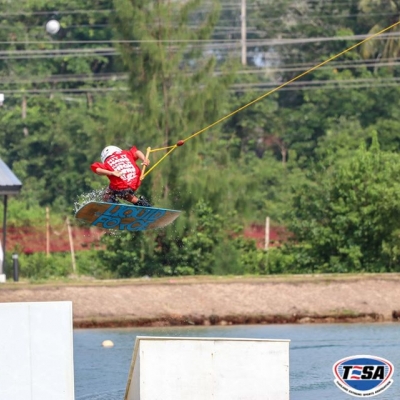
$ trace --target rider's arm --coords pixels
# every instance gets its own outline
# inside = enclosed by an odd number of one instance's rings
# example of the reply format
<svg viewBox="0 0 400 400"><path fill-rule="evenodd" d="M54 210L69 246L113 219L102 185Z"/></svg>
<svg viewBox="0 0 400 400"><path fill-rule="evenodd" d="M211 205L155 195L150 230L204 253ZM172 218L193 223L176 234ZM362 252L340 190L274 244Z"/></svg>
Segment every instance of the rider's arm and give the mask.
<svg viewBox="0 0 400 400"><path fill-rule="evenodd" d="M96 168L95 173L99 175L112 176L120 177L121 176L121 172L119 171L111 171L101 168Z"/></svg>
<svg viewBox="0 0 400 400"><path fill-rule="evenodd" d="M144 154L139 150L137 150L135 154L138 159L142 160L143 164L147 166L150 164L150 160L146 158Z"/></svg>

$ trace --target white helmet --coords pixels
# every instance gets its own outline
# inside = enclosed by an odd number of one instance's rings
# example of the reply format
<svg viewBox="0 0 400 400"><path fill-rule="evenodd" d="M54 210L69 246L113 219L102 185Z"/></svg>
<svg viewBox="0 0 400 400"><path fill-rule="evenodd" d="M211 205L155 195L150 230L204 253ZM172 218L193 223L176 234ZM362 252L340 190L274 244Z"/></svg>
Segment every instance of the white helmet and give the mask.
<svg viewBox="0 0 400 400"><path fill-rule="evenodd" d="M101 153L101 160L103 164L107 158L113 154L118 151L122 151L123 150L118 147L114 146L108 146L104 148Z"/></svg>

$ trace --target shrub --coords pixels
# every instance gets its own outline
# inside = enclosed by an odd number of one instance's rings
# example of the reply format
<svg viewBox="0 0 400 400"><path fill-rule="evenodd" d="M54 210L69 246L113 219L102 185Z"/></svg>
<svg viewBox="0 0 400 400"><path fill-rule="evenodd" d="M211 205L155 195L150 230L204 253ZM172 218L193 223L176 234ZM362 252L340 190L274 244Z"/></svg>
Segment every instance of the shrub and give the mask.
<svg viewBox="0 0 400 400"><path fill-rule="evenodd" d="M72 271L72 267L70 255L67 253L57 253L46 256L46 254L42 252L38 252L30 255L21 255L19 259L20 261L20 273L21 277L25 277L34 280L46 279L54 277L67 277Z"/></svg>

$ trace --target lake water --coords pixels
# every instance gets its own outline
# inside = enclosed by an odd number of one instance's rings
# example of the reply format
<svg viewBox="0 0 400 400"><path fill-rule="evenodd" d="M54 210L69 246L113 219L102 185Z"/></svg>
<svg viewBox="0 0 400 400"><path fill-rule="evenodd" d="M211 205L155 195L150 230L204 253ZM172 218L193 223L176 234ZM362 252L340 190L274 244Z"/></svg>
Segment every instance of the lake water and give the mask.
<svg viewBox="0 0 400 400"><path fill-rule="evenodd" d="M392 362L394 366L393 384L387 391L373 398L381 400L395 400L400 398L400 324L396 323L378 324L323 324L301 325L255 325L215 327L143 328L80 330L74 330L75 400L123 400L136 336L166 336L248 338L279 339L290 339L290 400L347 400L356 398L343 392L336 387L332 370L333 364L340 359L354 355L370 355L382 357ZM101 343L107 339L112 340L115 346L111 348L102 348Z"/></svg>

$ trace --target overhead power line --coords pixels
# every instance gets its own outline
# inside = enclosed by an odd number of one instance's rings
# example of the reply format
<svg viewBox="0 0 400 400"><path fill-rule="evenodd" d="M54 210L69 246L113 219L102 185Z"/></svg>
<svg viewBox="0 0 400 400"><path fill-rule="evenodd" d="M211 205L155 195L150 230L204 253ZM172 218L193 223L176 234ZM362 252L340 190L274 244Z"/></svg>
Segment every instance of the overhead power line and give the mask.
<svg viewBox="0 0 400 400"><path fill-rule="evenodd" d="M0 77L0 84L29 84L52 83L79 82L86 82L88 83L105 81L109 82L114 81L128 80L128 74L124 73L100 73L98 74L59 74L46 77L23 78L23 77Z"/></svg>
<svg viewBox="0 0 400 400"><path fill-rule="evenodd" d="M347 81L340 84L341 81L332 80L328 81L321 81L327 83L318 85L310 85L306 83L302 86L293 86L283 87L281 91L294 91L317 90L341 90L362 89L360 88L368 89L392 87L398 87L400 82L400 78L389 81L385 81L367 80L363 82L358 82L357 80ZM128 87L97 87L95 88L64 88L54 89L50 88L40 89L25 89L21 90L15 89L5 89L1 91L8 95L14 95L19 96L29 94L33 95L48 94L66 93L78 95L86 95L87 93L122 92L130 91ZM273 85L267 85L262 83L256 84L237 84L227 89L230 91L237 92L246 92L265 91L265 89L273 87Z"/></svg>
<svg viewBox="0 0 400 400"><path fill-rule="evenodd" d="M58 9L42 11L23 10L8 12L1 12L0 15L2 17L12 16L47 15L51 14L56 15L63 15L67 14L71 15L88 14L111 14L117 11L114 9L97 9L94 8L90 9ZM232 10L240 10L240 2L236 1L220 1L221 11ZM339 8L346 6L353 3L353 0L324 0L324 6L334 5ZM267 4L263 5L258 2L247 1L247 9L261 9L268 6ZM207 11L212 4L213 3L205 0L197 10ZM308 0L303 4L313 7L314 3L318 5L320 4L320 0ZM295 1L292 3L296 5Z"/></svg>
<svg viewBox="0 0 400 400"><path fill-rule="evenodd" d="M58 54L67 55L72 53L76 54L83 53L97 53L108 52L111 50L116 51L111 47L107 47L103 48L87 48L57 49L51 49L29 50L0 50L0 57L5 55L9 56L18 55L33 55L54 54Z"/></svg>
<svg viewBox="0 0 400 400"><path fill-rule="evenodd" d="M96 13L103 14L108 14L116 11L115 10L109 9L76 9L72 10L59 10L37 11L28 11L10 12L6 12L0 13L0 17L15 16L38 16L45 15L43 16L54 15L61 15L68 14L72 15L81 14L92 14Z"/></svg>
<svg viewBox="0 0 400 400"><path fill-rule="evenodd" d="M51 49L0 50L0 59L35 59L68 56L108 56L119 55L117 49L112 47L100 47L98 48L87 47L83 48ZM351 36L339 36L311 38L271 39L257 39L245 41L247 48L259 48L293 44L300 45L300 44L333 41L364 39L369 37L369 35L353 35ZM158 41L154 40L132 41L105 41L87 42L100 44L105 43L130 43L134 44L149 43L162 43L166 45L176 43L190 43L191 47L203 47L205 51L217 51L238 50L241 46L241 40L211 41L194 41L172 40ZM400 32L394 32L381 35L383 39L395 38L400 37ZM173 51L178 49L171 45L168 51ZM49 43L39 41L37 42L28 42L30 44ZM140 51L140 46L136 46L134 50ZM376 40L382 38L374 38ZM21 44L24 42L17 42Z"/></svg>
<svg viewBox="0 0 400 400"><path fill-rule="evenodd" d="M91 82L123 81L128 79L128 73L98 73L94 74L57 74L49 76L37 77L5 76L0 78L0 84L11 84L15 85L20 84L62 83L71 82ZM375 59L359 60L355 60L351 62L333 62L320 68L321 70L326 69L332 70L339 69L376 68L393 67L400 66L400 58L392 59L387 58L378 61ZM280 73L302 71L309 68L314 64L308 63L295 63L274 67L261 67L251 68L235 71L239 75L253 75L268 76ZM228 74L230 72L220 71L216 70L213 74L216 76ZM334 81L339 83L343 81L338 80ZM357 78L355 81L359 81Z"/></svg>
<svg viewBox="0 0 400 400"><path fill-rule="evenodd" d="M336 87L346 86L350 84L367 84L367 83L375 85L380 83L382 84L400 82L400 78L392 77L394 78L383 78L379 79L371 78L366 78L335 80L323 80L301 81L296 81L291 83L291 86L299 88L304 87L317 87L329 85ZM251 87L264 88L273 88L277 86L281 82L259 82L255 83L243 83L233 84L231 88L241 87L245 87L249 88Z"/></svg>
<svg viewBox="0 0 400 400"><path fill-rule="evenodd" d="M79 57L108 56L119 56L120 54L116 48L111 47L87 47L81 48L77 47L64 49L40 49L12 50L0 50L0 60L17 59L31 59L52 58L68 56ZM256 39L246 41L246 48L260 49L258 51L248 52L248 56L265 54L266 50L262 48L270 48L275 46L292 45L299 45L309 43L315 43L331 41L353 40L356 38L368 38L370 35L355 35L353 36L334 36L327 38L280 39ZM189 48L203 48L205 52L210 51L220 52L225 51L231 51L235 52L240 51L241 41L239 40L231 40L212 42L214 41L191 42ZM173 51L180 49L172 43L182 43L181 41L163 41L164 45L169 45L169 49ZM158 41L122 41L113 43L124 43L139 44L149 42L154 43ZM393 34L383 37L383 40L400 37L400 31ZM140 52L140 45L132 48ZM107 43L107 41L98 41L97 44ZM273 54L268 54L269 59L273 59ZM281 56L277 54L275 58L280 60ZM38 43L46 43L44 42L35 42Z"/></svg>
<svg viewBox="0 0 400 400"><path fill-rule="evenodd" d="M328 84L326 85L322 85L318 87L306 86L297 88L285 87L280 90L283 91L305 91L328 90L338 90L342 91L358 89L372 89L381 88L398 87L399 82L394 82L390 83L376 83L370 84L366 83L356 84L352 84L344 86L337 86ZM243 86L242 87L238 87L234 89L229 89L229 91L240 93L245 93L249 91L249 87ZM259 86L261 87L257 87L251 88L251 92L264 92L266 88Z"/></svg>
<svg viewBox="0 0 400 400"><path fill-rule="evenodd" d="M150 43L171 44L176 43L207 44L215 44L217 45L221 43L234 44L240 43L240 40L236 39L215 39L201 40L171 39L157 40L93 40L71 41L51 40L53 41L0 41L0 44L27 45L36 44L61 45L64 44L94 44L107 43L118 44L129 43L133 44ZM371 34L364 34L362 35L352 35L320 37L302 38L288 38L256 39L247 39L246 42L255 46L270 46L296 44L350 40L360 40L368 38ZM370 40L378 40L396 38L400 36L400 32L390 32Z"/></svg>

